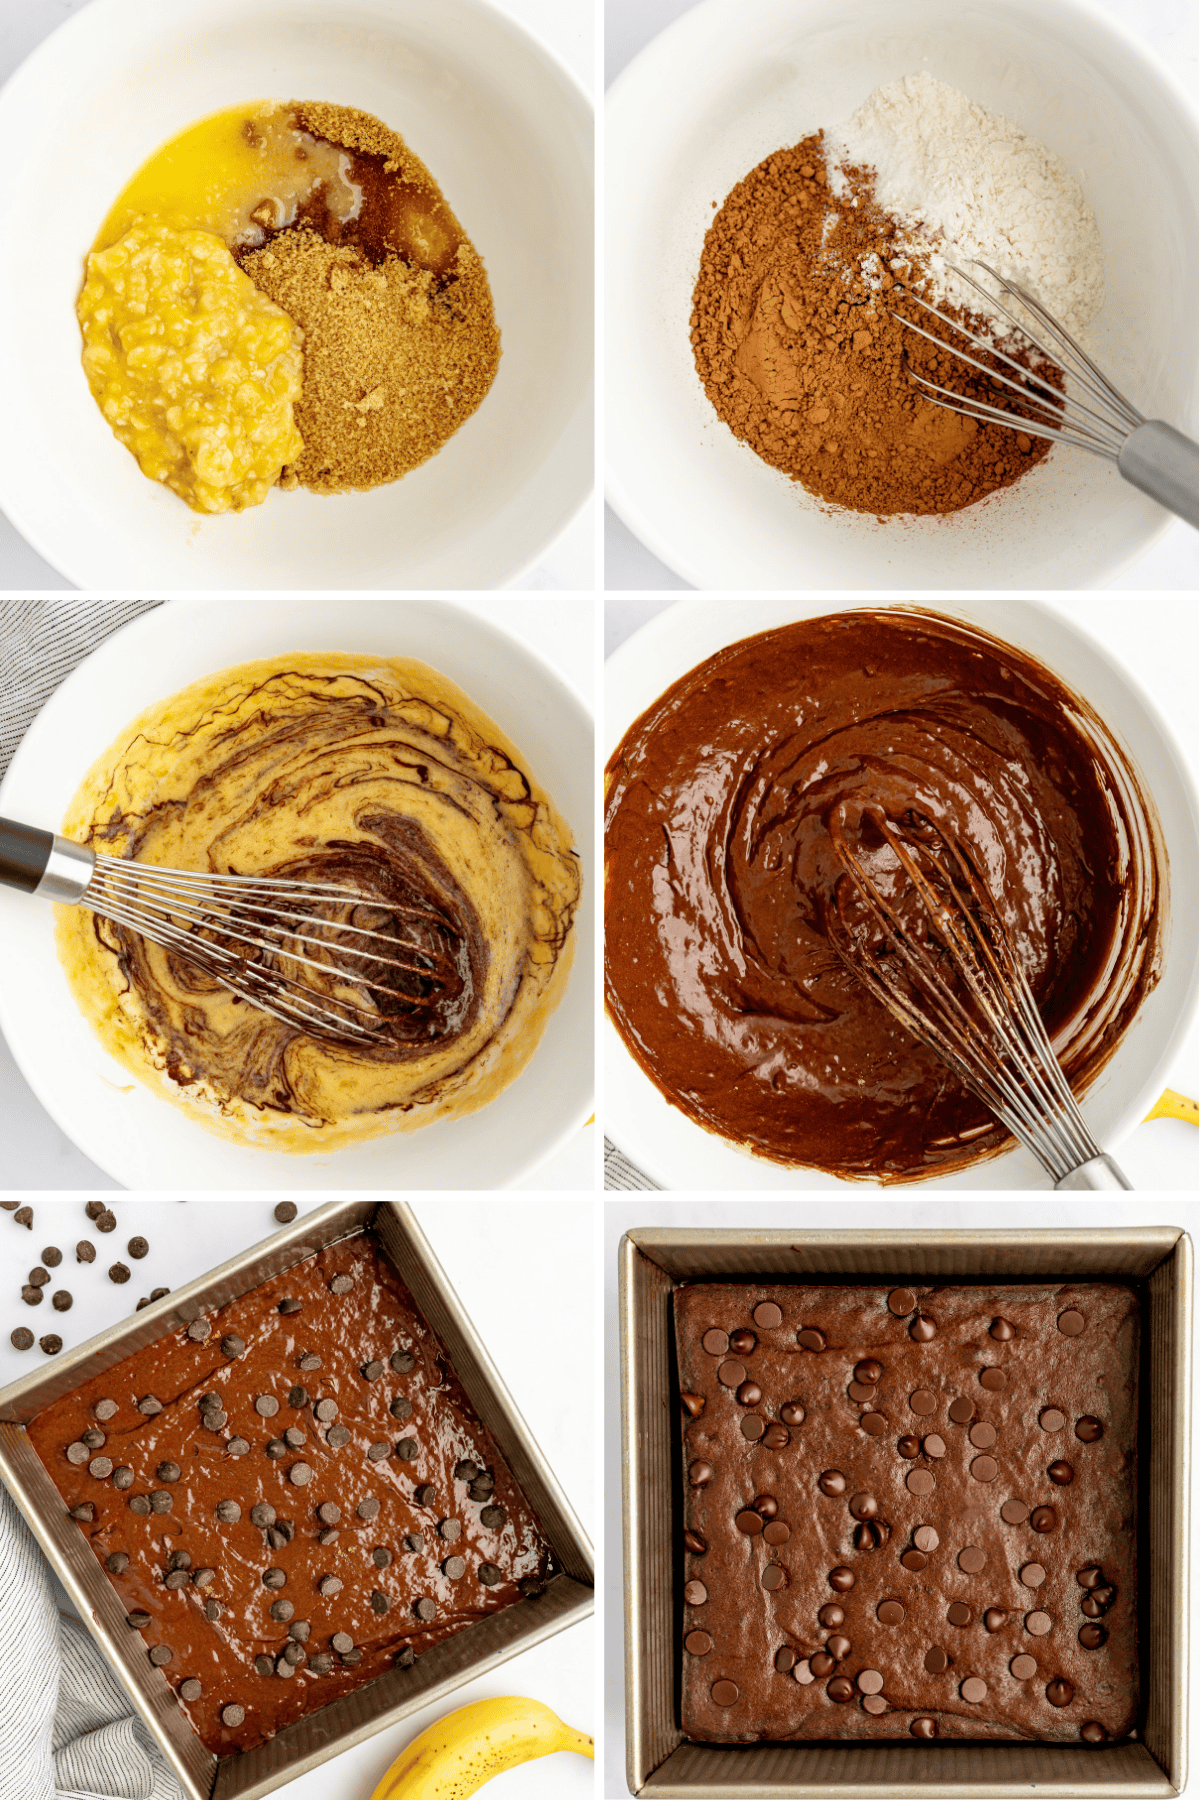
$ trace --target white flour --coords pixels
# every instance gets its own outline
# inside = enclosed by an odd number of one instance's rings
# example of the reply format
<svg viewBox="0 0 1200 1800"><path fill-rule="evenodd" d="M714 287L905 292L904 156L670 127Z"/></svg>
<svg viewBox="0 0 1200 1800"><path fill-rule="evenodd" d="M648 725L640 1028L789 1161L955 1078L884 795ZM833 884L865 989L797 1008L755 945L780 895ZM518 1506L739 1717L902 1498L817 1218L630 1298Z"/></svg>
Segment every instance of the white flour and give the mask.
<svg viewBox="0 0 1200 1800"><path fill-rule="evenodd" d="M824 131L830 184L840 196L848 191L842 169L865 165L874 168L876 202L901 224L903 242L930 275L930 303L949 302L985 311L979 296L949 273L947 261L966 269L994 293L997 286L969 264L980 259L1030 290L1071 333L1081 339L1104 299L1103 252L1095 217L1075 179L1055 156L1006 117L987 111L924 71L878 87L848 122ZM878 285L879 271L863 270L871 286Z"/></svg>

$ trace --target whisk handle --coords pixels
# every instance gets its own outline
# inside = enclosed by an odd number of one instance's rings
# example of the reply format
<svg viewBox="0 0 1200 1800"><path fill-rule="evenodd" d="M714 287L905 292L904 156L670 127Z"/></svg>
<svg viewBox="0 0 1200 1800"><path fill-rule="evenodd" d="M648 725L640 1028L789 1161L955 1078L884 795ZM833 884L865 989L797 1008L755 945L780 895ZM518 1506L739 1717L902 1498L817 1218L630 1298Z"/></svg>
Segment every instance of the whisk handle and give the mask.
<svg viewBox="0 0 1200 1800"><path fill-rule="evenodd" d="M91 851L55 834L0 817L0 884L31 894L69 904L77 904L87 889L96 858Z"/></svg>
<svg viewBox="0 0 1200 1800"><path fill-rule="evenodd" d="M1099 1154L1075 1169L1055 1184L1055 1191L1072 1190L1132 1190L1132 1186L1112 1158L1104 1154Z"/></svg>
<svg viewBox="0 0 1200 1800"><path fill-rule="evenodd" d="M1118 469L1125 479L1195 528L1200 527L1200 498L1197 444L1162 421L1154 420L1137 427L1126 440L1118 455Z"/></svg>

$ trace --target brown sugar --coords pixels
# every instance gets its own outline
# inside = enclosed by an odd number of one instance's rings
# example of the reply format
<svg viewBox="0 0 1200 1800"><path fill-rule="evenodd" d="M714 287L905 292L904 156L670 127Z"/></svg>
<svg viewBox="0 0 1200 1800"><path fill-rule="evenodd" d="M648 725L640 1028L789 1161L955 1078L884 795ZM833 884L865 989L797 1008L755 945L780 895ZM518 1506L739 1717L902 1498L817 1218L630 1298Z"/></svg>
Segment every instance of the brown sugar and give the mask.
<svg viewBox="0 0 1200 1800"><path fill-rule="evenodd" d="M496 374L501 349L486 269L425 168L397 134L367 113L307 101L296 107L296 121L307 132L348 151L351 179L363 192L358 217L338 220L323 205L319 188L296 221L238 257L254 284L281 307L304 331L304 381L294 417L304 441L303 453L281 476L280 485L329 493L368 488L395 480L436 454L484 399Z"/></svg>
<svg viewBox="0 0 1200 1800"><path fill-rule="evenodd" d="M761 457L827 502L876 515L952 513L1011 483L1048 453L1047 443L969 418L924 399L909 378L909 368L944 387L1003 405L991 382L951 353L912 334L890 316L896 307L947 342L951 334L904 297L905 278L920 286L919 269L892 271L894 224L873 202L868 171L851 171L841 198L830 192L820 133L768 157L731 191L708 229L694 295L691 336L697 372L719 417Z"/></svg>

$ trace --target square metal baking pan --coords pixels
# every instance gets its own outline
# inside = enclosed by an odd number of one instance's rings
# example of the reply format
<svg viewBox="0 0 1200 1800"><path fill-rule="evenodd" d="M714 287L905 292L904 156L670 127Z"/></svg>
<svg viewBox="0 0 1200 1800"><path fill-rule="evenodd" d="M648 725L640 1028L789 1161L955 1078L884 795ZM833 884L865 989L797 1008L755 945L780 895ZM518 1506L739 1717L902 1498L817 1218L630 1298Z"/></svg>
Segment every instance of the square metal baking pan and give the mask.
<svg viewBox="0 0 1200 1800"><path fill-rule="evenodd" d="M834 1791L917 1800L933 1791L978 1800L1022 1796L1171 1796L1186 1784L1188 1561L1192 1251L1189 1236L1174 1227L1105 1230L983 1231L827 1231L648 1229L627 1232L618 1251L624 1492L626 1770L631 1793L666 1798L756 1794L774 1800L807 1800ZM1145 1517L1142 1621L1154 1621L1141 1644L1143 1707L1136 1741L1111 1745L921 1742L771 1744L747 1747L690 1742L680 1729L677 1569L680 1517L671 1293L684 1280L760 1279L766 1277L833 1282L1119 1280L1141 1283L1144 1303L1142 1351L1149 1418L1143 1420Z"/></svg>
<svg viewBox="0 0 1200 1800"><path fill-rule="evenodd" d="M593 1607L594 1574L590 1543L409 1208L398 1202L340 1202L326 1205L0 1393L0 1475L50 1562L182 1784L188 1800L255 1800L453 1691L457 1687L590 1614ZM423 1654L411 1670L394 1669L298 1721L247 1754L218 1758L206 1750L181 1713L164 1675L130 1647L123 1607L23 1429L36 1413L80 1384L186 1324L203 1312L224 1305L339 1239L371 1228L444 1348L475 1410L493 1436L538 1519L561 1570L536 1600L523 1600L470 1626Z"/></svg>

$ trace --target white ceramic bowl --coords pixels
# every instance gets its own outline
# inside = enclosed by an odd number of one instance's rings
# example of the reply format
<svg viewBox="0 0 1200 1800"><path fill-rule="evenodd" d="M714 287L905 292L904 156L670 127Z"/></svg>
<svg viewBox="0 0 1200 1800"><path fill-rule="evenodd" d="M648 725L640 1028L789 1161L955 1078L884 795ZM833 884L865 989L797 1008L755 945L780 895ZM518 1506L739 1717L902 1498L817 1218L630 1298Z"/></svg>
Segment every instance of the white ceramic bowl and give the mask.
<svg viewBox="0 0 1200 1800"><path fill-rule="evenodd" d="M39 553L79 587L98 589L391 589L496 587L519 576L582 506L592 486L593 232L592 117L589 102L572 77L541 45L482 0L94 0L35 51L0 94L0 137L15 148L0 193L0 390L6 398L0 444L0 506ZM143 160L171 135L218 108L264 97L323 99L368 110L399 131L429 168L487 264L503 346L500 370L489 396L440 454L398 483L366 493L332 497L272 491L263 505L239 515L202 517L144 476L101 418L83 376L74 306L89 245L116 194Z"/></svg>
<svg viewBox="0 0 1200 1800"><path fill-rule="evenodd" d="M1185 1037L1197 1001L1199 925L1197 793L1185 761L1152 700L1107 651L1062 613L1040 603L1017 600L937 601L932 610L963 619L1037 658L1094 708L1128 758L1157 816L1169 864L1169 907L1161 978L1081 1104L1084 1116L1101 1147L1115 1151L1162 1093L1166 1072ZM668 1189L863 1192L865 1183L838 1180L822 1172L782 1166L733 1147L672 1107L634 1061L608 1017L604 1020L605 1133L655 1182ZM796 619L882 602L779 599L739 600L700 598L676 603L628 639L605 665L605 758L610 757L631 723L672 683L724 645ZM912 1184L920 1190L1048 1190L1053 1184L1031 1153L1015 1145L997 1157L947 1176Z"/></svg>
<svg viewBox="0 0 1200 1800"><path fill-rule="evenodd" d="M0 1026L22 1071L43 1106L84 1153L126 1188L202 1190L478 1189L504 1187L528 1175L583 1124L593 1110L595 918L593 865L594 733L588 710L562 677L531 648L477 614L443 601L336 598L289 603L248 599L179 601L142 616L104 642L56 691L27 732L0 787L0 814L55 829L89 766L144 707L212 671L252 659L294 651L337 651L415 657L446 673L510 735L573 829L585 872L574 963L566 992L524 1072L492 1102L476 1113L332 1153L294 1156L229 1143L141 1084L106 1054L78 1007L56 953L52 907L0 888Z"/></svg>
<svg viewBox="0 0 1200 1800"><path fill-rule="evenodd" d="M1196 122L1190 105L1134 37L1085 0L754 0L704 0L652 43L611 91L606 132L606 354L608 487L611 504L648 548L696 587L716 589L1044 589L1101 586L1144 550L1170 520L1101 459L1060 446L1028 478L957 515L885 521L830 511L736 440L712 409L694 371L689 338L691 297L712 207L770 151L848 117L879 83L922 69L1017 122L1056 153L1079 180L1098 218L1106 253L1106 302L1090 333L1092 353L1144 414L1196 431Z"/></svg>

